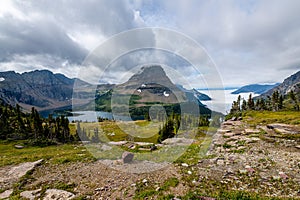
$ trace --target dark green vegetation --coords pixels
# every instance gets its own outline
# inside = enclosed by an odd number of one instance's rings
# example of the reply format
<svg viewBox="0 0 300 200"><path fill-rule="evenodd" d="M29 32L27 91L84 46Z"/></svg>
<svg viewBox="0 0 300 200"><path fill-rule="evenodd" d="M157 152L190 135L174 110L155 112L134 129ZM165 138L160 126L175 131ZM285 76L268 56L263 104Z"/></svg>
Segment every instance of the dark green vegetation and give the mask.
<svg viewBox="0 0 300 200"><path fill-rule="evenodd" d="M299 112L300 108L300 95L299 93L295 93L291 90L287 95L283 95L278 92L279 91L274 91L272 95L273 96L267 96L267 98L257 98L253 99L251 93L249 96L248 100L241 99L241 96L238 96L238 100L233 102L232 107L229 114L226 117L226 119L230 119L233 117L239 117L243 115L243 113L245 113L251 111L271 111L275 112L282 111L295 111Z"/></svg>
<svg viewBox="0 0 300 200"><path fill-rule="evenodd" d="M97 94L95 98L95 107L96 111L112 112L112 105L114 113L118 113L120 115L125 115L129 110L130 117L134 120L145 120L149 119L149 112L150 108L154 105L159 105L163 107L167 115L169 116L173 113L177 114L181 114L182 109L189 111L189 114L193 114L195 115L199 114L211 116L212 111L203 105L200 101L176 103L151 102L144 102L140 100L142 99L139 95L115 94L113 96L113 88L106 93L102 94ZM156 118L163 118L163 116L156 116ZM197 109L194 108L198 108L198 112Z"/></svg>
<svg viewBox="0 0 300 200"><path fill-rule="evenodd" d="M18 105L14 108L13 106L6 104L1 100L0 111L0 140L26 140L28 144L41 146L53 144L58 143L66 143L74 141L79 139L74 135L70 134L69 122L68 119L63 116L58 117L54 119L51 115L47 119L41 118L41 117L35 108L32 108L31 113L26 114L21 111L21 107Z"/></svg>

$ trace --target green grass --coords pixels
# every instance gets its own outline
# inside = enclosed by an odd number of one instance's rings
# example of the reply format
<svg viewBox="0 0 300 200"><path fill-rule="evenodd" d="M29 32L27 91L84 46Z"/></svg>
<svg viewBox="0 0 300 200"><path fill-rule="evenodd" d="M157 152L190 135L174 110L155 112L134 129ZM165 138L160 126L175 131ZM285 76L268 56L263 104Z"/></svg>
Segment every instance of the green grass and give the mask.
<svg viewBox="0 0 300 200"><path fill-rule="evenodd" d="M212 138L209 136L205 137L207 138L202 138L202 140L200 140L190 145L186 150L176 161L176 163L186 163L190 165L192 165L197 164L200 159L206 157L206 153L211 143Z"/></svg>
<svg viewBox="0 0 300 200"><path fill-rule="evenodd" d="M139 121L129 122L121 122L107 121L96 123L81 123L80 126L85 129L90 136L93 136L95 128L98 128L99 132L100 141L106 142L111 141L123 141L127 140L132 139L137 142L146 142L157 143L159 127L163 124L158 122L150 122L143 120Z"/></svg>
<svg viewBox="0 0 300 200"><path fill-rule="evenodd" d="M94 160L91 154L87 151L85 147L75 144L53 145L54 146L40 147L26 146L22 149L18 149L14 148L14 144L23 144L20 141L16 142L0 141L0 151L1 153L0 158L1 162L0 163L0 167L2 166L22 163L23 162L30 162L42 159L50 161L52 163L61 163L81 161L90 161Z"/></svg>
<svg viewBox="0 0 300 200"><path fill-rule="evenodd" d="M154 199L168 199L167 197L175 197L172 195L173 196L168 195L164 196L164 193L168 191L171 187L175 187L179 184L179 180L175 177L173 177L166 180L161 184L159 185L158 190L156 184L150 182L146 184L142 182L137 183L136 188L134 199L143 199L156 196L155 197Z"/></svg>
<svg viewBox="0 0 300 200"><path fill-rule="evenodd" d="M299 125L300 123L300 112L298 111L279 111L275 112L269 111L247 111L244 115L243 120L252 125L264 124L277 123L282 123Z"/></svg>

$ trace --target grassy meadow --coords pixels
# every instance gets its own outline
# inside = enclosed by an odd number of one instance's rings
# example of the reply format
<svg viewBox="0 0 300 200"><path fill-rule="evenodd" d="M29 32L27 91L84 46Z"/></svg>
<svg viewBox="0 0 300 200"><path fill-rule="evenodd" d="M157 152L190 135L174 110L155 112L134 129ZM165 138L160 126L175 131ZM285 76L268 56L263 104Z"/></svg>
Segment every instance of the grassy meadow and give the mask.
<svg viewBox="0 0 300 200"><path fill-rule="evenodd" d="M296 125L300 125L300 112L298 111L275 111L277 112L269 111L248 111L244 113L243 119L248 123L254 125L262 124L279 123L292 124Z"/></svg>

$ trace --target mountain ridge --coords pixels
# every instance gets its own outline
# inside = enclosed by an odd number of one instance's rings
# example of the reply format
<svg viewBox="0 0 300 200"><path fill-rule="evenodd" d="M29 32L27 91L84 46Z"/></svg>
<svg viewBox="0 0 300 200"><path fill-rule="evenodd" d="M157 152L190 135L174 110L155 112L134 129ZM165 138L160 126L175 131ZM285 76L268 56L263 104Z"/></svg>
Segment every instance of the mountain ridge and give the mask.
<svg viewBox="0 0 300 200"><path fill-rule="evenodd" d="M25 110L29 110L33 107L36 107L38 111L45 110L52 108L63 107L72 104L72 100L73 88L75 81L79 84L86 85L90 85L90 84L75 78L71 79L62 74L55 74L48 70L36 70L28 72L19 73L12 71L0 72L0 77L2 80L0 83L0 96L5 102L13 105L20 104Z"/></svg>
<svg viewBox="0 0 300 200"><path fill-rule="evenodd" d="M264 93L259 96L261 98L267 98L268 96L272 96L272 95L274 91L278 91L281 95L287 95L290 91L294 91L295 93L300 94L300 71L299 71L284 79L284 81L282 83L268 91Z"/></svg>
<svg viewBox="0 0 300 200"><path fill-rule="evenodd" d="M230 93L232 94L236 94L247 93L252 92L256 94L262 94L275 87L279 85L279 83L275 83L277 84L251 84L243 86L232 92Z"/></svg>

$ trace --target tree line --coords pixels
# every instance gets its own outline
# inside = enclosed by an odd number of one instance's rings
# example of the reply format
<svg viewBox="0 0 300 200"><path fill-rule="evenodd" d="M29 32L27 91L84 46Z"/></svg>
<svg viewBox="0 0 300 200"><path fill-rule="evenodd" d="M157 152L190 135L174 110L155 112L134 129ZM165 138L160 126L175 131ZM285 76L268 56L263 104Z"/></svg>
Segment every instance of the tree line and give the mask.
<svg viewBox="0 0 300 200"><path fill-rule="evenodd" d="M66 143L78 140L79 136L70 134L69 121L65 116L60 116L55 118L51 115L46 119L41 117L38 112L33 106L30 113L25 113L21 111L21 107L18 105L14 107L8 104L6 104L0 99L0 140L28 140L31 144L36 145L47 145L57 143Z"/></svg>
<svg viewBox="0 0 300 200"><path fill-rule="evenodd" d="M293 92L295 91L290 91L287 95L283 95L278 92L279 91L274 91L271 96L267 96L266 98L260 98L254 99L250 93L249 98L246 100L241 98L240 94L235 102L233 102L229 113L226 117L228 120L229 118L241 116L243 112L253 110L261 111L265 110L270 111L291 110L299 111L299 97Z"/></svg>

